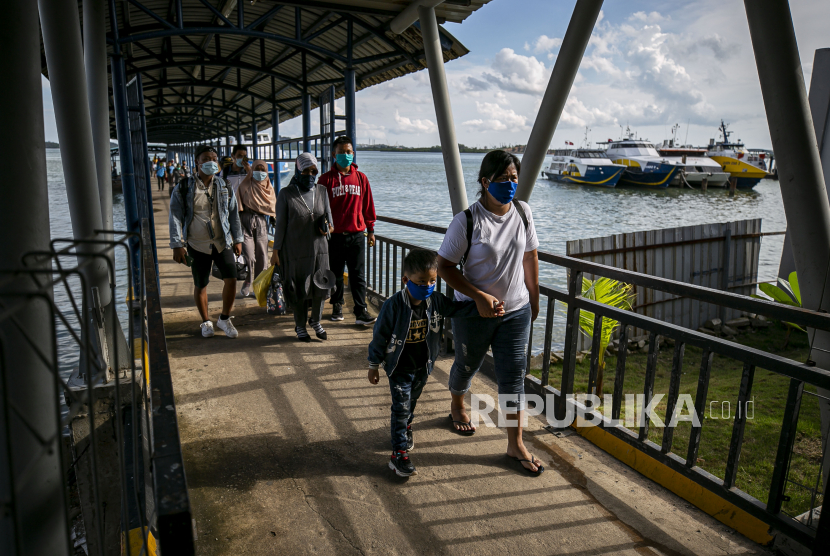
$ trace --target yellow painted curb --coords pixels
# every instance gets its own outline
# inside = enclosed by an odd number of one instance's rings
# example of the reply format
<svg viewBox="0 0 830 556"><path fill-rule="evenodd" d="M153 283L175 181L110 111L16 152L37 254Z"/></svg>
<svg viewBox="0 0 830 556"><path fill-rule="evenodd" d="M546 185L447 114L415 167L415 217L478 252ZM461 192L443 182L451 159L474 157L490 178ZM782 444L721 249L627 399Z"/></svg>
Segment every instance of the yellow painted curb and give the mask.
<svg viewBox="0 0 830 556"><path fill-rule="evenodd" d="M668 489L728 526L760 544L767 545L774 539L769 533L770 526L712 492L604 430L599 427L574 427L579 434L617 459L628 465L640 473Z"/></svg>
<svg viewBox="0 0 830 556"><path fill-rule="evenodd" d="M142 533L142 528L138 527L129 531L128 533L122 532L121 554L124 556L128 555L126 546L129 541L130 554L134 555L143 554L147 556L157 556L157 545L152 531L147 531L147 552L141 552L144 545L144 541Z"/></svg>

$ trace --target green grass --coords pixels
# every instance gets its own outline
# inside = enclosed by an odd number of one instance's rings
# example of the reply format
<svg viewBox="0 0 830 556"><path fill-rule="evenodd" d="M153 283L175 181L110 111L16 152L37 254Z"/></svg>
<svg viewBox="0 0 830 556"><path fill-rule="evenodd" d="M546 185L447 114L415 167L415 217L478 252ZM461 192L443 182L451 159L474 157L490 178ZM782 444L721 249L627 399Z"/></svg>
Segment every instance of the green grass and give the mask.
<svg viewBox="0 0 830 556"><path fill-rule="evenodd" d="M750 398L754 403L754 412L749 410L735 486L763 502L767 501L790 379L763 369L756 369ZM698 457L696 465L723 479L728 454L742 371L743 363L715 354L712 366ZM803 395L790 474L790 479L813 488L820 469L821 455L820 417L817 397ZM798 361L806 361L808 350L807 335L794 330L786 349L782 350L786 328L778 322L768 328L740 334L737 341L745 345ZM654 412L665 421L674 346L665 345L659 350L653 394L666 394ZM627 354L623 391L627 394L643 394L647 354L642 351ZM687 346L684 355L679 393L695 397L702 354L700 349ZM782 510L791 515L797 515L809 509L811 493L788 482L785 494L791 497ZM671 451L685 460L692 423L680 421L674 432ZM589 371L589 357L576 367L574 393L586 393ZM612 394L615 382L616 356L607 356L603 394ZM558 364L551 367L549 384L558 389L561 384L562 365ZM664 429L650 424L649 439L660 446ZM721 402L729 402L732 410L726 419L728 407ZM541 370L532 370L531 374L540 378ZM814 386L804 390L815 392ZM819 495L817 506L822 503Z"/></svg>

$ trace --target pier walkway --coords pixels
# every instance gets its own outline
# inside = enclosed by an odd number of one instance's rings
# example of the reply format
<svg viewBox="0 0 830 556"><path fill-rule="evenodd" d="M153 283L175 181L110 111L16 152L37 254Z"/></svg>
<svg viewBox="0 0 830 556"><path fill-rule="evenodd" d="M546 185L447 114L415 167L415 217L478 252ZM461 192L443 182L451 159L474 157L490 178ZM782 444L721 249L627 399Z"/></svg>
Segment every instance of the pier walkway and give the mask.
<svg viewBox="0 0 830 556"><path fill-rule="evenodd" d="M505 458L506 434L500 429L480 428L475 437L460 437L449 431L447 380L451 359L439 361L418 405L413 458L419 473L408 480L399 479L388 469L390 396L384 377L376 387L367 382L366 350L372 328L355 326L350 313L342 323L325 323L330 340L302 344L295 341L292 317L271 317L251 299L238 299L234 312L239 339L229 340L219 330L213 339L202 339L193 302L190 271L169 257L167 218L169 192L153 192L163 311L186 471L197 535L197 555L285 554L511 554L533 556L548 554L769 554L764 549L606 454L578 435L558 439L543 429L541 421L531 421L525 436L530 449L544 462L547 471L537 479L519 473ZM209 289L211 315L218 319L222 285L215 279ZM474 392L495 395L495 384L480 376L473 385Z"/></svg>

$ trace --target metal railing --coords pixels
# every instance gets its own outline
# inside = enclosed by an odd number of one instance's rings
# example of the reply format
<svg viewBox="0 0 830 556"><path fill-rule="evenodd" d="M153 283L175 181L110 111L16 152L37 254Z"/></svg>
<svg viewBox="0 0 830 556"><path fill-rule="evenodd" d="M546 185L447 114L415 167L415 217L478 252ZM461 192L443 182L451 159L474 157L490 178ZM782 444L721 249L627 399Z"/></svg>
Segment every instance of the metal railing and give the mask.
<svg viewBox="0 0 830 556"><path fill-rule="evenodd" d="M41 460L58 454L62 489L63 500L50 500L50 504L59 504L66 523L54 523L56 535L66 535L66 553L75 553L74 541L85 535L87 554L140 556L160 554L194 554L193 533L164 334L149 223L143 218L141 236L131 232L98 230L99 237L115 237L111 240L52 240L49 251L26 254L21 269L0 272L0 377L5 423L21 422L30 438L4 436L6 453L13 454L34 441L39 447L39 455L19 468L12 464L11 496L5 503L5 519L10 517L15 533L8 545L19 555L35 553L26 528L25 494L39 478L31 476ZM84 272L102 260L106 262L112 303L117 304L116 250L124 249L127 277L133 277L133 245L138 246L142 287L128 295L129 323L126 329L126 354L119 351L125 340L107 342L103 336L119 337L121 332L117 317L107 321L96 288L89 288ZM9 388L12 373L21 371L9 365L12 351L29 349L55 385L52 407L22 407ZM33 336L19 315L40 311L39 306L48 312L42 323L45 334ZM53 411L58 415L51 430L45 430L36 413ZM25 345L10 345L11 338L21 339ZM81 354L74 372L67 367Z"/></svg>
<svg viewBox="0 0 830 556"><path fill-rule="evenodd" d="M824 554L826 548L817 540L830 534L830 517L823 515L814 529L781 512L787 485L795 482L788 479L789 465L794 445L802 394L806 385L830 389L830 371L816 367L811 361L803 363L724 339L596 302L581 296L583 273L613 279L624 283L761 315L815 329L830 330L830 315L694 285L624 270L565 256L539 251L539 262L567 269L568 291L541 284L540 293L547 298L541 378L527 375L525 381L526 391L554 397L556 419L563 420L570 409L579 409L607 432L807 547L811 547L814 554ZM750 397L756 368L761 368L791 379L775 459L775 466L765 504L735 486L747 420L746 411L737 412L734 419L724 477L719 478L698 467L697 461L713 359L715 355L732 359L743 364L737 398L743 408ZM666 416L672 415L677 404L686 346L693 346L702 350L693 409L702 426L692 428L684 455L672 453L675 428L665 427L660 444L649 441L649 419L643 419L642 407L637 416L637 426L633 431L619 423L628 349L628 330L633 327L648 331L648 353L642 392L647 404L653 394L660 342L659 336L674 342ZM376 234L374 247L367 250L366 262L368 298L377 306L399 288L403 261L407 252L420 246ZM600 335L604 318L621 323L613 381L614 385L610 417L574 400L574 394L594 394L599 364ZM574 388L578 350L579 319L581 310L595 315L587 390L576 393ZM554 314L557 301L565 306L566 321L561 379L558 389L549 385L552 354ZM379 221L419 230L444 234L447 228L380 216ZM452 289L439 279L435 289L452 296ZM451 346L451 330L445 328L444 348ZM818 503L818 480L813 492L811 511ZM528 348L528 370L531 356Z"/></svg>

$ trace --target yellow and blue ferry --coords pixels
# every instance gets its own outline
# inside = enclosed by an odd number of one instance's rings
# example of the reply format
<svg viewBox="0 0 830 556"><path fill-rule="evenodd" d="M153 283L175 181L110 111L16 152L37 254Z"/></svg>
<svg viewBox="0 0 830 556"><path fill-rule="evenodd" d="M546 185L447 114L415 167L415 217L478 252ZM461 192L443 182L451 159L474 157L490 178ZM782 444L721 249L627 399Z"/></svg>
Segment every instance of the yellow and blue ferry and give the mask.
<svg viewBox="0 0 830 556"><path fill-rule="evenodd" d="M682 165L660 155L653 144L645 140L634 139L629 132L628 138L616 141L610 140L607 144L606 156L614 163L625 167L619 181L619 185L646 187L664 188L668 186L682 169Z"/></svg>
<svg viewBox="0 0 830 556"><path fill-rule="evenodd" d="M587 185L612 188L616 186L625 168L624 166L612 163L607 157L604 151L597 149L569 149L555 149L550 166L542 172L545 177L553 181L566 184Z"/></svg>
<svg viewBox="0 0 830 556"><path fill-rule="evenodd" d="M711 139L707 155L721 165L724 171L729 173L731 177L737 179L737 189L751 189L763 179L770 177L768 172L764 153L752 153L748 151L740 140L736 142L730 142L729 137L733 132L727 130L727 125L722 121L719 129L723 140L716 143Z"/></svg>

